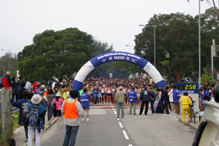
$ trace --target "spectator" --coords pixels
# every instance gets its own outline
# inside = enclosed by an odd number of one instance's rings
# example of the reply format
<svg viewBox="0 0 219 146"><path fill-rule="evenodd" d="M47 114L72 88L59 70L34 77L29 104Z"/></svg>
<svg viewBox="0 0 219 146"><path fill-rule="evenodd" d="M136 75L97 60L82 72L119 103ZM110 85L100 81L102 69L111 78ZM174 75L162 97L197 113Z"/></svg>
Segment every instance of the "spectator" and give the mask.
<svg viewBox="0 0 219 146"><path fill-rule="evenodd" d="M52 108L51 104L54 98L56 97L55 94L51 88L48 93L47 98L48 102L47 100L48 107L48 111L47 116L48 116L48 120L49 122L52 117L53 112L53 108Z"/></svg>
<svg viewBox="0 0 219 146"><path fill-rule="evenodd" d="M15 102L11 96L10 97L11 105L15 107L18 107L19 109L19 114L18 123L19 125L23 125L24 126L25 134L26 134L25 141L27 141L28 137L27 122L25 120L27 119L23 118L23 107L25 103L27 104L30 100L33 94L30 93L26 90L24 90L22 94L24 98L21 99L16 102Z"/></svg>
<svg viewBox="0 0 219 146"><path fill-rule="evenodd" d="M4 87L6 90L10 88L12 84L10 76L10 72L8 71L7 70L6 75L2 80L2 83Z"/></svg>
<svg viewBox="0 0 219 146"><path fill-rule="evenodd" d="M124 98L126 97L124 97L126 93L124 92L126 91L124 91L122 86L119 87L119 92L118 90L115 97L115 101L117 106L117 118L119 118L120 116L120 109L121 111L121 116L123 119L124 117Z"/></svg>
<svg viewBox="0 0 219 146"><path fill-rule="evenodd" d="M84 111L81 105L77 100L78 92L75 90L71 90L70 92L70 96L64 103L63 101L62 107L62 111L64 114L64 123L66 126L66 132L63 144L63 146L74 146L76 141L76 138L80 123L80 119L79 118L83 115Z"/></svg>
<svg viewBox="0 0 219 146"><path fill-rule="evenodd" d="M141 104L140 111L139 115L141 115L143 111L144 105L145 104L146 104L145 111L145 115L147 115L148 109L148 105L151 99L151 97L155 98L155 96L153 92L147 90L147 88L146 86L142 92L141 92L140 96Z"/></svg>
<svg viewBox="0 0 219 146"><path fill-rule="evenodd" d="M42 115L43 117L42 112L43 114L46 110L46 106L45 102L41 103L42 99L42 97L38 94L34 94L27 106L28 106L29 112L30 110L29 115L31 111L31 109L36 108L38 108L39 116L39 118L37 122L37 126L34 126L28 125L28 146L32 146L33 140L34 130L35 132L35 146L40 146L41 129L42 128L44 128L43 125L44 124L42 120ZM30 114L29 116L31 116Z"/></svg>
<svg viewBox="0 0 219 146"><path fill-rule="evenodd" d="M21 83L21 87L18 91L18 95L17 93L18 97L18 100L21 100L23 97L22 92L23 94L23 91L27 90L24 88L26 83L23 81Z"/></svg>
<svg viewBox="0 0 219 146"><path fill-rule="evenodd" d="M61 108L63 101L62 97L61 99L61 95L58 91L58 93L56 93L56 96L53 100L51 104L52 108L53 107L55 102L56 109L54 111L54 115L53 113L54 116L50 119L49 124L50 124L52 120L56 117L58 117L58 125L60 123L61 117Z"/></svg>
<svg viewBox="0 0 219 146"><path fill-rule="evenodd" d="M31 82L33 89L35 95L36 93L36 87L38 86L37 82L35 82L32 78Z"/></svg>
<svg viewBox="0 0 219 146"><path fill-rule="evenodd" d="M17 101L18 96L18 92L17 87L19 83L18 84L15 80L15 77L12 77L12 97L14 101Z"/></svg>
<svg viewBox="0 0 219 146"><path fill-rule="evenodd" d="M48 80L46 85L48 85L46 86L52 88L52 84L51 79L50 77L49 80Z"/></svg>
<svg viewBox="0 0 219 146"><path fill-rule="evenodd" d="M173 87L173 101L175 105L176 110L176 114L179 115L180 113L180 108L179 104L180 94L179 90L177 89L175 85L171 86Z"/></svg>
<svg viewBox="0 0 219 146"><path fill-rule="evenodd" d="M202 87L203 93L201 97L201 104L203 108L203 112L205 110L206 106L206 104L203 104L204 98L205 96L209 97L209 94L207 89L205 88L207 87L203 87L203 89Z"/></svg>
<svg viewBox="0 0 219 146"><path fill-rule="evenodd" d="M31 83L28 81L27 80L25 87L29 92L32 92L33 91L33 87Z"/></svg>

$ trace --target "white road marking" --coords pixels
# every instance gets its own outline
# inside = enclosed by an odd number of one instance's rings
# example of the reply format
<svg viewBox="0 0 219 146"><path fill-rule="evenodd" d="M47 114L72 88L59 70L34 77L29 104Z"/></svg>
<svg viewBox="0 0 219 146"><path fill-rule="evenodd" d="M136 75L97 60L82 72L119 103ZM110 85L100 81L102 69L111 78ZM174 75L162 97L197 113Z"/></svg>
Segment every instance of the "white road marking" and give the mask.
<svg viewBox="0 0 219 146"><path fill-rule="evenodd" d="M121 128L123 128L123 126L121 122L118 122Z"/></svg>
<svg viewBox="0 0 219 146"><path fill-rule="evenodd" d="M130 146L134 146L131 144L127 145Z"/></svg>
<svg viewBox="0 0 219 146"><path fill-rule="evenodd" d="M113 107L115 106L110 106Z"/></svg>
<svg viewBox="0 0 219 146"><path fill-rule="evenodd" d="M129 138L125 130L122 131L126 140L130 139Z"/></svg>
<svg viewBox="0 0 219 146"><path fill-rule="evenodd" d="M21 127L16 129L14 133L15 135L22 127L23 129L23 126Z"/></svg>
<svg viewBox="0 0 219 146"><path fill-rule="evenodd" d="M114 111L115 114L118 114L116 113L118 112Z"/></svg>

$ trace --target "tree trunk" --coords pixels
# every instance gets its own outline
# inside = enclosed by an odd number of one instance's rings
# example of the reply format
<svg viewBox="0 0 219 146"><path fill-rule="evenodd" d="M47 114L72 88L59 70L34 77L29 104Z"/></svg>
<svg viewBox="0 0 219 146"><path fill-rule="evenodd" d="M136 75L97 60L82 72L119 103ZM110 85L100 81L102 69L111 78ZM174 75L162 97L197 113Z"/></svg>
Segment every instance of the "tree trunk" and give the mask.
<svg viewBox="0 0 219 146"><path fill-rule="evenodd" d="M175 72L176 80L177 83L181 83L181 77L180 72L174 71Z"/></svg>

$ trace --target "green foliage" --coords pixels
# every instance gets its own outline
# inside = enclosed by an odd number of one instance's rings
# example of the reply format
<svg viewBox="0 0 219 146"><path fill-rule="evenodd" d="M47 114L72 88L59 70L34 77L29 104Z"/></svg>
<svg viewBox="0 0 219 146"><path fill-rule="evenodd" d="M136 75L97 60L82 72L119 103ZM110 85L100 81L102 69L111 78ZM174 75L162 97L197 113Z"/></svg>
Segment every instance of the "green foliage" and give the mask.
<svg viewBox="0 0 219 146"><path fill-rule="evenodd" d="M203 73L201 77L201 82L204 86L206 82L207 83L209 84L207 85L214 84L215 84L215 81L212 81L212 74L208 72L206 68L203 68Z"/></svg>
<svg viewBox="0 0 219 146"><path fill-rule="evenodd" d="M21 75L22 77L23 75L25 80L29 80L34 79L39 81L46 80L50 77L54 75L58 77L63 77L64 75L71 76L75 70L77 72L83 64L87 62L91 57L94 48L92 44L94 41L92 36L75 28L69 28L59 31L47 30L41 33L35 35L33 39L33 44L24 47L24 49L18 55L18 59L19 63L18 67Z"/></svg>
<svg viewBox="0 0 219 146"><path fill-rule="evenodd" d="M148 60L153 63L154 61L154 30L153 26L156 25L156 55L157 69L161 71L162 75L166 75L170 77L175 79L175 82L181 82L181 76L188 77L195 73L198 74L198 21L197 16L193 17L189 15L185 15L181 13L176 13L174 14L164 14L154 15L149 21L147 25L143 28L143 32L135 36L135 42L136 44L135 49L135 53L140 56ZM217 17L213 8L206 10L205 14L202 15L202 26L201 55L202 63L201 61L202 68L210 64L210 47L213 39L215 39L217 43L219 40L218 30L219 30L218 24L219 22L216 18ZM218 58L214 58L215 65L219 65L217 63Z"/></svg>
<svg viewBox="0 0 219 146"><path fill-rule="evenodd" d="M10 67L11 75L12 77L16 77L16 72L18 67L18 63L17 56L18 55L14 54L7 52L9 53L7 53L1 57L0 58L0 77L6 76L5 75L6 71L10 70L9 69L9 57L10 59Z"/></svg>

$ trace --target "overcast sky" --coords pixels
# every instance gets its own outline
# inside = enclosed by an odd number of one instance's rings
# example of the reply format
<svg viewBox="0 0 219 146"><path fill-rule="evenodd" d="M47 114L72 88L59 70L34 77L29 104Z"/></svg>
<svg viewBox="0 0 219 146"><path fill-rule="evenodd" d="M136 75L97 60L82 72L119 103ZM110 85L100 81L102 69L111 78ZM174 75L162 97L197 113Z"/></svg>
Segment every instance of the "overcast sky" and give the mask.
<svg viewBox="0 0 219 146"><path fill-rule="evenodd" d="M115 51L122 51L134 53L133 46L127 47L125 45L134 45L134 41L135 35L141 33L142 29L138 24L147 24L148 20L155 14L167 14L179 12L194 16L198 14L198 0L190 0L190 3L185 0L0 0L0 56L4 55L6 51L2 51L1 49L7 49L14 53L21 52L24 46L32 44L32 40L35 34L40 33L46 30L62 30L71 27L76 27L80 30L92 35L96 39L107 43L113 46ZM205 10L213 6L211 3L201 2L201 13L205 13Z"/></svg>

